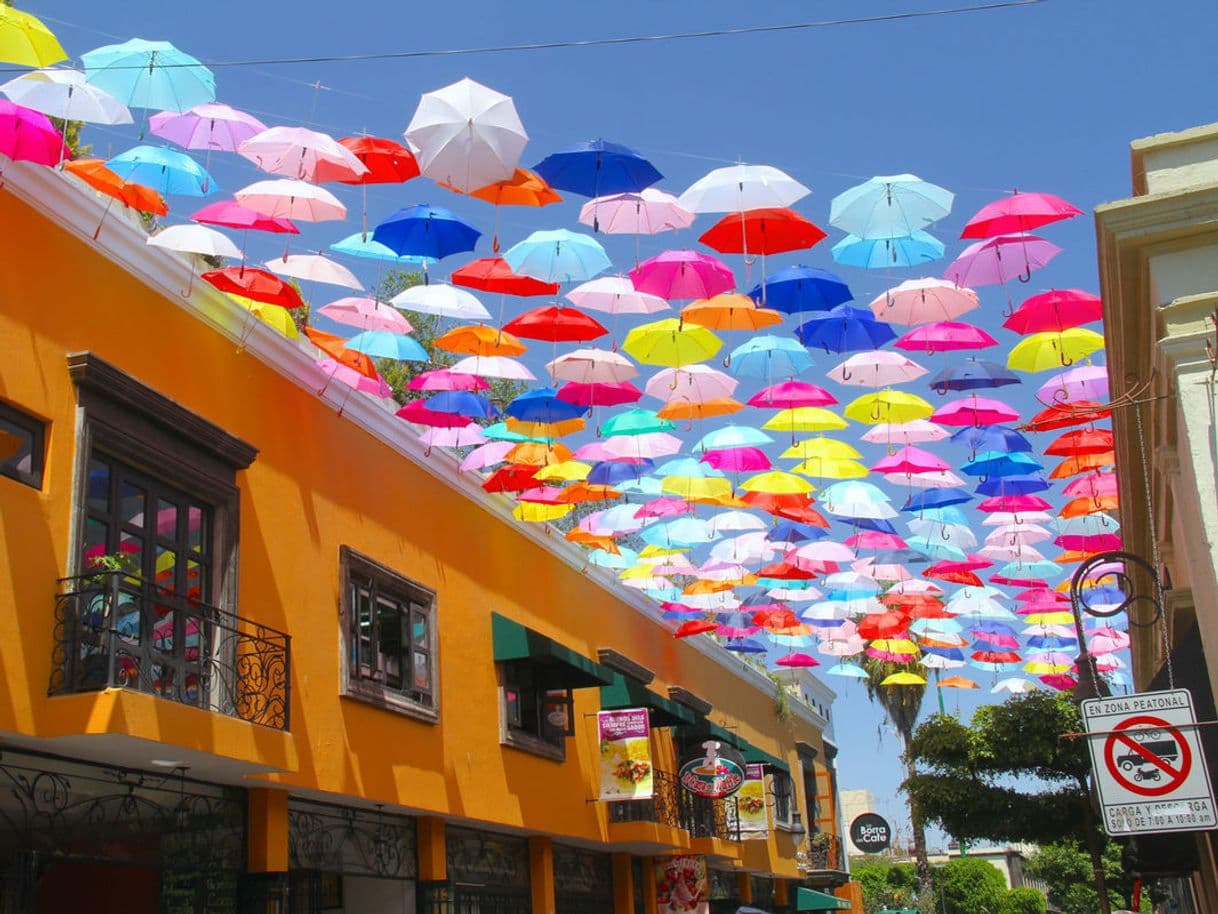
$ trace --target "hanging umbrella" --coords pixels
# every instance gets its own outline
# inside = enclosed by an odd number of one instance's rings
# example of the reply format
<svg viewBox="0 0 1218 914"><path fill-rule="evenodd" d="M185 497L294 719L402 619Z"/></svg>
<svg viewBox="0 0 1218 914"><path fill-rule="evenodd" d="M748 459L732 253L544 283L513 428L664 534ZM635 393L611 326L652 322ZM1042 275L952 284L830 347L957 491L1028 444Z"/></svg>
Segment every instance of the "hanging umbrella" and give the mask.
<svg viewBox="0 0 1218 914"><path fill-rule="evenodd" d="M1037 390L1037 398L1043 403L1052 403L1071 402L1080 400L1105 401L1109 399L1109 380L1106 366L1082 365L1054 376Z"/></svg>
<svg viewBox="0 0 1218 914"><path fill-rule="evenodd" d="M965 362L944 368L931 379L929 384L939 395L944 395L949 391L969 391L981 389L988 389L1020 384L1020 380L1014 375L995 363L971 358Z"/></svg>
<svg viewBox="0 0 1218 914"><path fill-rule="evenodd" d="M1103 316L1103 306L1099 296L1077 289L1053 290L1029 297L1005 320L1003 326L1021 334L1051 331L1060 331L1101 320Z"/></svg>
<svg viewBox="0 0 1218 914"><path fill-rule="evenodd" d="M722 341L707 329L696 325L683 325L680 321L670 318L634 327L627 335L620 348L639 362L671 367L677 367L703 361L713 357L722 346Z"/></svg>
<svg viewBox="0 0 1218 914"><path fill-rule="evenodd" d="M1111 417L1112 409L1092 401L1076 401L1068 404L1053 404L1040 412L1022 427L1029 431L1044 431L1092 423Z"/></svg>
<svg viewBox="0 0 1218 914"><path fill-rule="evenodd" d="M599 139L590 142L580 143L551 154L535 166L535 170L553 187L594 198L610 194L636 193L654 184L663 177L643 156L626 146Z"/></svg>
<svg viewBox="0 0 1218 914"><path fill-rule="evenodd" d="M137 146L107 161L107 167L124 179L151 187L163 195L206 196L219 188L205 169L187 155L170 149L147 146Z"/></svg>
<svg viewBox="0 0 1218 914"><path fill-rule="evenodd" d="M788 207L810 193L809 189L780 170L771 166L738 164L713 170L690 186L678 199L681 206L692 213L729 213L776 207Z"/></svg>
<svg viewBox="0 0 1218 914"><path fill-rule="evenodd" d="M569 382L560 387L558 396L569 402L587 407L596 406L611 406L637 402L642 396L642 391L629 382L616 382L612 383L596 382L589 383Z"/></svg>
<svg viewBox="0 0 1218 914"><path fill-rule="evenodd" d="M991 450L1007 452L1029 452L1033 450L1031 442L1023 435L1014 429L1001 425L993 425L988 427L965 426L952 434L952 443L967 446L975 455L977 452Z"/></svg>
<svg viewBox="0 0 1218 914"><path fill-rule="evenodd" d="M562 229L544 231L536 231L504 252L503 258L515 272L549 283L558 283L590 279L610 267L611 263L602 246L594 238Z"/></svg>
<svg viewBox="0 0 1218 914"><path fill-rule="evenodd" d="M730 369L737 377L751 377L769 380L778 377L791 377L808 369L814 363L805 348L795 339L770 335L758 335L732 350L728 360ZM822 401L825 405L837 401L825 392L821 392L830 399Z"/></svg>
<svg viewBox="0 0 1218 914"><path fill-rule="evenodd" d="M406 386L409 390L417 390L436 391L443 390L489 390L489 384L481 378L474 375L457 372L447 369L435 369L428 371L421 372L413 377ZM392 330L389 332L410 332Z"/></svg>
<svg viewBox="0 0 1218 914"><path fill-rule="evenodd" d="M525 297L544 295L556 295L559 289L558 283L545 283L528 276L515 273L505 260L498 257L475 260L453 272L450 277L452 284L489 292Z"/></svg>
<svg viewBox="0 0 1218 914"><path fill-rule="evenodd" d="M41 165L52 166L68 157L69 153L59 132L45 114L4 100L0 100L0 154L14 161L26 161Z"/></svg>
<svg viewBox="0 0 1218 914"><path fill-rule="evenodd" d="M205 102L181 111L163 111L153 115L149 121L149 131L153 134L188 149L214 150L234 152L241 143L253 136L266 130L267 126L254 116L219 103Z"/></svg>
<svg viewBox="0 0 1218 914"><path fill-rule="evenodd" d="M597 231L608 234L629 234L650 235L672 230L687 228L693 223L695 215L680 207L675 196L651 187L636 192L618 193L597 197L582 206L580 211L579 222L593 227Z"/></svg>
<svg viewBox="0 0 1218 914"><path fill-rule="evenodd" d="M567 293L566 297L579 307L614 314L628 313L647 314L670 309L668 303L661 297L636 290L630 279L619 276L596 278L583 283Z"/></svg>
<svg viewBox="0 0 1218 914"><path fill-rule="evenodd" d="M805 382L790 380L765 387L749 399L748 405L766 409L780 409L804 406L823 406L837 404L837 399L825 389ZM735 365L737 353L733 351L733 360Z"/></svg>
<svg viewBox="0 0 1218 914"><path fill-rule="evenodd" d="M926 374L926 369L899 353L888 351L875 350L859 353L849 357L826 374L830 379L845 385L872 387L882 387L909 382Z"/></svg>
<svg viewBox="0 0 1218 914"><path fill-rule="evenodd" d="M372 136L341 137L337 142L366 167L364 172L354 175L344 161L334 162L324 159L318 162L314 171L314 180L320 182L336 181L349 184L373 184L402 183L420 175L418 163L408 148L390 139Z"/></svg>
<svg viewBox="0 0 1218 914"><path fill-rule="evenodd" d="M998 345L997 340L981 328L963 322L941 321L916 327L895 341L893 345L897 348L909 351L924 351L930 354L939 352L980 349Z"/></svg>
<svg viewBox="0 0 1218 914"><path fill-rule="evenodd" d="M65 171L75 176L97 191L137 211L153 213L163 216L168 214L168 206L162 197L155 191L142 185L125 181L107 168L101 159L93 158L84 158L63 163Z"/></svg>
<svg viewBox="0 0 1218 914"><path fill-rule="evenodd" d="M238 296L229 296L231 300L247 310L262 322L267 324L284 336L290 339L299 339L299 331L290 313L283 308L257 302Z"/></svg>
<svg viewBox="0 0 1218 914"><path fill-rule="evenodd" d="M525 169L516 168L510 178L494 182L469 192L470 196L498 206L521 206L540 207L562 202L562 197L538 175Z"/></svg>
<svg viewBox="0 0 1218 914"><path fill-rule="evenodd" d="M166 42L134 38L122 44L105 46L83 53L81 57L88 82L104 90L129 107L183 112L193 106L215 101L215 82L213 74L196 59Z"/></svg>
<svg viewBox="0 0 1218 914"><path fill-rule="evenodd" d="M127 107L103 90L86 82L85 75L80 71L65 68L38 70L20 75L0 86L0 90L15 104L57 118L109 125L130 124L133 119Z"/></svg>
<svg viewBox="0 0 1218 914"><path fill-rule="evenodd" d="M944 280L932 278L908 280L886 291L872 300L869 306L878 319L895 324L913 325L951 320L978 307L979 299L976 292Z"/></svg>
<svg viewBox="0 0 1218 914"><path fill-rule="evenodd" d="M306 327L306 335L313 344L337 363L370 379L379 380L379 375L372 359L363 353L346 348L346 339L338 336L320 331L313 327Z"/></svg>
<svg viewBox="0 0 1218 914"><path fill-rule="evenodd" d="M867 424L906 422L931 416L934 408L926 401L917 395L901 391L891 390L883 390L858 397L844 408L843 415L847 418Z"/></svg>
<svg viewBox="0 0 1218 914"><path fill-rule="evenodd" d="M630 272L630 278L636 290L658 296L667 300L678 299L705 299L730 290L734 287L735 281L730 269L715 257L688 250L676 250L665 252L642 262Z"/></svg>
<svg viewBox="0 0 1218 914"><path fill-rule="evenodd" d="M496 356L471 356L457 362L451 366L452 370L459 373L477 375L483 377L494 377L522 381L533 380L535 376L525 365L508 357Z"/></svg>
<svg viewBox="0 0 1218 914"><path fill-rule="evenodd" d="M784 208L765 208L731 213L721 219L699 237L699 242L721 253L770 255L811 248L826 237L826 233L810 221L792 210Z"/></svg>
<svg viewBox="0 0 1218 914"><path fill-rule="evenodd" d="M263 171L299 180L318 181L318 168L324 166L328 168L334 180L356 181L370 169L349 150L329 135L301 127L276 126L267 129L243 141L236 150L238 154L252 162Z"/></svg>
<svg viewBox="0 0 1218 914"><path fill-rule="evenodd" d="M880 443L890 446L938 441L948 437L948 433L939 426L924 419L916 419L905 422L893 423L883 422L875 425L861 436L861 440L871 443Z"/></svg>
<svg viewBox="0 0 1218 914"><path fill-rule="evenodd" d="M1113 449L1115 439L1112 429L1096 429L1090 428L1076 430L1062 434L1046 447L1044 453L1051 456L1070 456L1103 453Z"/></svg>
<svg viewBox="0 0 1218 914"><path fill-rule="evenodd" d="M775 311L759 308L751 297L735 293L722 293L708 299L699 299L681 310L682 320L716 330L743 331L755 331L782 322L782 315Z"/></svg>
<svg viewBox="0 0 1218 914"><path fill-rule="evenodd" d="M912 446L906 446L882 458L871 467L871 472L892 473L923 473L948 470L949 465L940 458L922 449Z"/></svg>
<svg viewBox="0 0 1218 914"><path fill-rule="evenodd" d="M931 420L944 425L981 427L1019 420L1019 413L1004 403L989 398L980 398L974 395L953 401L940 407L930 416Z"/></svg>
<svg viewBox="0 0 1218 914"><path fill-rule="evenodd" d="M1036 333L1024 338L1008 353L1007 368L1033 373L1070 365L1104 347L1104 337L1094 331L1082 328L1072 328L1058 333Z"/></svg>
<svg viewBox="0 0 1218 914"><path fill-rule="evenodd" d="M220 232L201 225L182 224L167 227L145 239L148 245L178 252L217 257L242 258L242 253L230 239Z"/></svg>
<svg viewBox="0 0 1218 914"><path fill-rule="evenodd" d="M363 290L363 285L356 276L340 264L321 255L307 254L296 254L275 258L264 265L275 273L304 280L336 285L357 290Z"/></svg>
<svg viewBox="0 0 1218 914"><path fill-rule="evenodd" d="M404 137L412 146L421 174L451 186L462 192L468 192L512 176L528 138L511 98L466 78L439 90L422 95Z"/></svg>
<svg viewBox="0 0 1218 914"><path fill-rule="evenodd" d="M373 240L370 234L362 232L356 232L330 245L328 250L366 260L372 260L408 266L427 266L435 262L434 258L412 255L400 255L388 247Z"/></svg>
<svg viewBox="0 0 1218 914"><path fill-rule="evenodd" d="M388 399L393 396L393 391L385 381L373 370L373 375L370 377L351 368L347 365L333 359L324 359L315 363L328 380L335 380L358 391L370 394L380 399Z"/></svg>
<svg viewBox="0 0 1218 914"><path fill-rule="evenodd" d="M395 307L417 312L465 320L488 320L490 315L475 296L461 289L442 283L435 283L424 285L417 285L407 288L389 301Z"/></svg>
<svg viewBox="0 0 1218 914"><path fill-rule="evenodd" d="M877 349L895 338L896 334L889 325L876 320L872 312L841 304L826 312L817 313L796 328L796 335L805 346L822 348L827 352L837 353L869 349Z"/></svg>
<svg viewBox="0 0 1218 914"><path fill-rule="evenodd" d="M766 307L793 314L812 311L827 311L835 306L850 301L853 297L845 281L832 272L804 266L792 266L779 271L751 290L748 295Z"/></svg>
<svg viewBox="0 0 1218 914"><path fill-rule="evenodd" d="M248 267L228 267L203 273L201 278L227 294L242 296L258 302L289 308L303 307L304 303L295 289L273 274L266 271Z"/></svg>
<svg viewBox="0 0 1218 914"><path fill-rule="evenodd" d="M818 407L795 407L781 410L763 424L764 429L794 433L800 431L826 431L846 428L848 423L834 412Z"/></svg>
<svg viewBox="0 0 1218 914"><path fill-rule="evenodd" d="M375 227L372 236L373 240L385 245L398 254L430 257L438 260L455 253L474 250L481 232L446 209L418 204L398 210Z"/></svg>
<svg viewBox="0 0 1218 914"><path fill-rule="evenodd" d="M216 201L201 208L189 217L194 221L200 223L238 229L264 231L275 233L299 234L299 229L287 219L267 216L231 200ZM66 167L70 168L73 163L69 163Z"/></svg>
<svg viewBox="0 0 1218 914"><path fill-rule="evenodd" d="M346 207L330 192L306 182L287 179L276 179L256 182L234 193L235 200L244 207L271 217L300 221L315 222L342 219L346 217Z"/></svg>
<svg viewBox="0 0 1218 914"><path fill-rule="evenodd" d="M1037 236L1017 233L997 236L969 245L945 271L944 277L962 286L973 286L1003 284L1012 279L1028 282L1033 270L1042 268L1061 251L1059 247Z"/></svg>
<svg viewBox="0 0 1218 914"><path fill-rule="evenodd" d="M0 5L0 61L26 67L45 67L67 60L68 56L53 33L35 16L7 5Z"/></svg>
<svg viewBox="0 0 1218 914"><path fill-rule="evenodd" d="M597 349L579 349L558 357L545 365L554 381L564 380L585 384L613 384L626 381L638 375L638 369L630 360L615 352Z"/></svg>
<svg viewBox="0 0 1218 914"><path fill-rule="evenodd" d="M1024 193L1014 192L1009 196L988 204L969 220L961 234L961 238L987 238L1010 233L1027 232L1044 225L1081 215L1082 211L1058 197L1044 193Z"/></svg>
<svg viewBox="0 0 1218 914"><path fill-rule="evenodd" d="M837 195L831 202L830 224L862 239L895 239L909 236L950 213L954 195L945 189L909 173L889 176L876 176Z"/></svg>
<svg viewBox="0 0 1218 914"><path fill-rule="evenodd" d="M336 300L318 309L318 313L339 323L357 327L363 330L376 330L394 333L409 333L412 329L410 324L402 314L392 307L370 298L349 297Z"/></svg>
<svg viewBox="0 0 1218 914"><path fill-rule="evenodd" d="M531 310L520 315L505 325L504 329L520 337L553 342L586 342L604 335L610 332L594 318L575 308L548 306Z"/></svg>
<svg viewBox="0 0 1218 914"><path fill-rule="evenodd" d="M855 235L847 235L832 247L831 255L837 264L867 269L882 269L915 266L939 260L944 256L945 250L944 244L925 231L918 231L906 237L892 238L861 238Z"/></svg>
<svg viewBox="0 0 1218 914"><path fill-rule="evenodd" d="M734 378L703 365L694 364L678 368L666 368L653 375L644 388L646 394L668 403L680 400L698 403L715 399L732 397L738 383Z"/></svg>

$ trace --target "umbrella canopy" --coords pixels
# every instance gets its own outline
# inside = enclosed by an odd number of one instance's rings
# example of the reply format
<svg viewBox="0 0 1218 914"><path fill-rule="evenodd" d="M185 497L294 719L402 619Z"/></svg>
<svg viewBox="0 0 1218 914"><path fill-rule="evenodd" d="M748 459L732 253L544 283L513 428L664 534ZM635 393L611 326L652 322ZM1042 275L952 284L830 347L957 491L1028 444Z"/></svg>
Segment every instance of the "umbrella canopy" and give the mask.
<svg viewBox="0 0 1218 914"><path fill-rule="evenodd" d="M909 382L926 374L926 369L899 353L880 350L859 353L849 357L827 373L830 379L845 385L872 387L882 387Z"/></svg>
<svg viewBox="0 0 1218 914"><path fill-rule="evenodd" d="M638 375L638 369L630 360L615 352L597 349L578 349L558 357L545 365L554 381L564 380L584 384L614 384L626 381Z"/></svg>
<svg viewBox="0 0 1218 914"><path fill-rule="evenodd" d="M139 184L127 182L107 168L101 159L93 158L84 158L63 163L65 171L79 178L95 190L112 198L137 211L153 213L163 216L168 214L168 206L162 197L154 190Z"/></svg>
<svg viewBox="0 0 1218 914"><path fill-rule="evenodd" d="M1020 380L1014 375L995 363L971 358L964 362L944 368L930 380L930 387L943 396L949 391L965 391L994 388L1020 384Z"/></svg>
<svg viewBox="0 0 1218 914"><path fill-rule="evenodd" d="M46 166L54 165L68 157L69 153L60 133L46 115L5 100L0 100L0 153L15 161L27 161Z"/></svg>
<svg viewBox="0 0 1218 914"><path fill-rule="evenodd" d="M126 106L103 90L87 83L85 75L79 71L65 68L38 70L18 76L0 86L0 90L14 103L47 115L63 119L111 125L132 123L133 119Z"/></svg>
<svg viewBox="0 0 1218 914"><path fill-rule="evenodd" d="M222 233L201 225L184 224L166 227L154 235L147 237L146 244L179 252L216 257L227 257L238 259L242 258L242 253L232 241Z"/></svg>
<svg viewBox="0 0 1218 914"><path fill-rule="evenodd" d="M792 266L779 271L748 292L749 296L764 306L792 314L814 311L827 311L835 306L852 300L853 296L844 280L830 271L804 266Z"/></svg>
<svg viewBox="0 0 1218 914"><path fill-rule="evenodd" d="M346 207L330 192L303 181L287 179L276 179L256 182L234 193L235 200L247 208L271 217L298 221L315 222L344 219L347 212Z"/></svg>
<svg viewBox="0 0 1218 914"><path fill-rule="evenodd" d="M208 204L191 215L192 220L200 223L247 230L265 231L275 233L299 234L299 229L288 219L268 216L242 205L234 200L224 200Z"/></svg>
<svg viewBox="0 0 1218 914"><path fill-rule="evenodd" d="M1027 232L1044 225L1081 215L1082 211L1058 197L1044 193L1024 193L1014 192L1010 196L988 204L970 219L961 234L961 238L991 238L999 235Z"/></svg>
<svg viewBox="0 0 1218 914"><path fill-rule="evenodd" d="M329 250L362 259L379 261L401 265L425 266L435 262L434 258L412 255L400 255L386 246L372 239L370 235L363 232L356 232L330 245Z"/></svg>
<svg viewBox="0 0 1218 914"><path fill-rule="evenodd" d="M751 297L735 293L722 293L709 299L700 299L682 309L681 316L683 320L716 330L755 331L782 322L782 315L775 311L759 308Z"/></svg>
<svg viewBox="0 0 1218 914"><path fill-rule="evenodd" d="M163 147L137 146L107 161L107 167L124 179L149 186L164 195L206 196L219 188L204 168L184 153Z"/></svg>
<svg viewBox="0 0 1218 914"><path fill-rule="evenodd" d="M944 256L945 250L943 243L926 232L918 231L906 237L874 239L861 238L855 235L848 235L835 244L831 252L834 261L839 264L867 269L882 269L915 266L939 260Z"/></svg>
<svg viewBox="0 0 1218 914"><path fill-rule="evenodd" d="M1059 333L1049 332L1033 334L1024 338L1008 353L1007 368L1034 373L1070 365L1079 359L1086 357L1104 347L1104 339L1099 333L1083 328L1071 328Z"/></svg>
<svg viewBox="0 0 1218 914"><path fill-rule="evenodd" d="M392 307L370 298L349 297L336 300L318 309L318 313L340 323L360 328L362 330L378 330L393 333L409 333L412 329L410 324L402 314Z"/></svg>
<svg viewBox="0 0 1218 914"><path fill-rule="evenodd" d="M481 232L446 209L422 204L418 204L398 210L374 228L372 238L400 255L423 256L440 259L455 253L474 250Z"/></svg>
<svg viewBox="0 0 1218 914"><path fill-rule="evenodd" d="M1042 268L1061 251L1059 247L1037 236L1017 233L997 236L973 244L966 248L946 270L943 277L962 286L975 286L1005 283L1017 278L1026 283L1034 270Z"/></svg>
<svg viewBox="0 0 1218 914"><path fill-rule="evenodd" d="M630 278L636 290L654 295L667 300L680 299L707 299L734 288L735 281L730 269L716 258L690 250L676 250L664 252L641 263L630 272Z"/></svg>
<svg viewBox="0 0 1218 914"><path fill-rule="evenodd" d="M513 271L547 283L558 283L591 279L612 265L601 244L591 237L563 229L534 232L507 250L502 256Z"/></svg>
<svg viewBox="0 0 1218 914"><path fill-rule="evenodd" d="M615 193L597 197L582 206L579 215L579 222L593 227L595 231L608 234L631 234L650 235L689 227L694 221L694 215L681 207L674 195L648 187L636 192Z"/></svg>
<svg viewBox="0 0 1218 914"><path fill-rule="evenodd" d="M168 42L134 38L122 44L104 46L82 54L81 59L89 83L102 89L129 107L182 112L194 106L215 101L215 82L213 74L195 58L179 50Z"/></svg>
<svg viewBox="0 0 1218 914"><path fill-rule="evenodd" d="M826 233L810 221L792 210L783 208L764 208L732 213L724 217L698 238L701 243L721 253L770 255L811 248L826 237Z"/></svg>
<svg viewBox="0 0 1218 914"><path fill-rule="evenodd" d="M408 148L390 139L372 136L357 136L340 138L337 143L349 151L366 168L364 172L353 176L349 168L342 162L319 161L314 171L314 180L321 182L334 181L350 184L372 184L401 183L420 175L418 163Z"/></svg>
<svg viewBox="0 0 1218 914"><path fill-rule="evenodd" d="M729 358L729 366L733 374L742 377L752 377L771 380L777 377L791 377L808 369L812 364L811 356L797 340L770 335L759 335L752 338L732 351ZM825 392L831 398L824 403L837 402Z"/></svg>
<svg viewBox="0 0 1218 914"><path fill-rule="evenodd" d="M816 314L796 328L796 336L809 348L817 347L829 352L846 352L858 350L877 349L895 338L896 334L888 324L878 321L871 312L842 304L826 312Z"/></svg>
<svg viewBox="0 0 1218 914"><path fill-rule="evenodd" d="M876 176L837 195L831 202L830 224L862 239L894 239L908 236L950 213L954 195L945 189L910 174Z"/></svg>
<svg viewBox="0 0 1218 914"><path fill-rule="evenodd" d="M523 313L505 325L504 329L520 337L553 342L585 342L607 334L608 330L592 317L575 308L555 306L547 306Z"/></svg>
<svg viewBox="0 0 1218 914"><path fill-rule="evenodd" d="M46 67L69 58L54 34L35 16L7 5L0 5L0 59L7 63L30 67Z"/></svg>
<svg viewBox="0 0 1218 914"><path fill-rule="evenodd" d="M453 272L450 277L452 284L488 292L527 297L542 295L556 295L559 289L558 283L546 283L525 275L515 273L507 262L499 257L494 257L475 260Z"/></svg>
<svg viewBox="0 0 1218 914"><path fill-rule="evenodd" d="M872 300L869 306L878 319L895 324L913 325L950 320L979 307L978 293L948 281L934 278L908 280L886 291Z"/></svg>
<svg viewBox="0 0 1218 914"><path fill-rule="evenodd" d="M825 389L805 382L791 380L768 386L759 391L748 400L748 405L768 409L780 409L804 406L824 406L838 403L837 399Z"/></svg>
<svg viewBox="0 0 1218 914"><path fill-rule="evenodd" d="M242 296L258 302L289 308L303 307L304 303L295 289L274 274L258 269L246 267L227 267L222 269L203 273L201 278L227 294Z"/></svg>
<svg viewBox="0 0 1218 914"><path fill-rule="evenodd" d="M511 178L495 182L471 191L469 195L497 206L522 206L541 207L561 202L562 197L538 175L525 169L516 168Z"/></svg>
<svg viewBox="0 0 1218 914"><path fill-rule="evenodd" d="M696 325L686 325L676 319L670 318L633 327L622 343L621 349L641 363L673 367L697 363L713 357L722 346L722 341L707 329Z"/></svg>
<svg viewBox="0 0 1218 914"><path fill-rule="evenodd" d="M188 149L213 150L235 152L241 143L253 136L267 130L267 126L254 116L219 103L206 102L191 107L184 111L163 111L153 115L149 121L149 131L153 134Z"/></svg>
<svg viewBox="0 0 1218 914"><path fill-rule="evenodd" d="M639 192L660 180L664 176L640 154L626 146L600 139L589 142L579 143L549 155L535 166L535 170L552 186L588 197Z"/></svg>
<svg viewBox="0 0 1218 914"><path fill-rule="evenodd" d="M305 280L336 285L362 291L363 285L356 276L340 264L321 255L303 254L295 254L276 258L268 262L264 265L275 273Z"/></svg>
<svg viewBox="0 0 1218 914"><path fill-rule="evenodd" d="M329 135L304 128L276 126L259 133L243 141L237 148L238 154L254 163L263 171L291 178L313 181L319 180L318 169L323 166L327 167L333 180L357 180L369 171L368 167L349 150Z"/></svg>
<svg viewBox="0 0 1218 914"><path fill-rule="evenodd" d="M1050 331L1059 331L1102 320L1102 302L1099 296L1077 289L1053 290L1029 297L1005 320L1003 326L1021 334Z"/></svg>
<svg viewBox="0 0 1218 914"><path fill-rule="evenodd" d="M595 278L581 284L566 294L567 298L579 307L612 314L630 313L647 314L670 309L668 303L661 297L636 290L630 279L621 276Z"/></svg>
<svg viewBox="0 0 1218 914"><path fill-rule="evenodd" d="M780 170L771 166L739 164L713 170L690 186L679 198L680 206L693 213L731 213L759 209L788 207L810 193L809 189Z"/></svg>
<svg viewBox="0 0 1218 914"><path fill-rule="evenodd" d="M998 345L997 340L981 328L963 322L941 321L916 327L895 341L893 345L897 348L909 351L924 351L931 355L938 352L981 349Z"/></svg>
<svg viewBox="0 0 1218 914"><path fill-rule="evenodd" d="M345 343L348 348L375 357L410 361L427 362L431 357L416 340L407 335L374 330L360 332Z"/></svg>
<svg viewBox="0 0 1218 914"><path fill-rule="evenodd" d="M466 320L490 320L490 315L476 297L462 289L442 283L433 283L413 286L395 296L390 302L394 307L417 312Z"/></svg>

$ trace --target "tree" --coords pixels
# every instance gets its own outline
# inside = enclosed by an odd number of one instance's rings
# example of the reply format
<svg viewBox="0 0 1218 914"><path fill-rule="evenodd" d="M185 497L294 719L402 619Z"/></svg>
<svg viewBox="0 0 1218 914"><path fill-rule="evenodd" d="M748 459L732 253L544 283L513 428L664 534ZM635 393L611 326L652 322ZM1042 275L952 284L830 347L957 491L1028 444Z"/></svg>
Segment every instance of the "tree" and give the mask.
<svg viewBox="0 0 1218 914"><path fill-rule="evenodd" d="M1098 909L1099 899L1092 878L1091 865L1088 853L1077 840L1066 840L1043 845L1030 857L1025 868L1028 875L1043 882L1047 888L1049 899L1065 914L1090 914ZM1132 879L1123 871L1120 846L1115 842L1107 842L1102 855L1105 874L1112 902L1121 908L1132 893Z"/></svg>
<svg viewBox="0 0 1218 914"><path fill-rule="evenodd" d="M1046 914L1047 908L1046 897L1040 892L1030 887L1020 887L1009 890L1001 901L997 914Z"/></svg>
<svg viewBox="0 0 1218 914"><path fill-rule="evenodd" d="M897 663L871 658L864 662L869 676L864 682L870 699L881 704L886 716L901 737L908 780L916 775L915 757L910 753L910 743L925 694L925 685L884 686L880 684L890 675L899 672L920 672L914 663ZM928 889L932 877L927 856L924 816L917 798L907 791L914 848L914 858L922 890Z"/></svg>
<svg viewBox="0 0 1218 914"><path fill-rule="evenodd" d="M980 707L969 728L950 716L937 714L916 729L909 748L910 761L923 764L924 773L912 773L903 785L928 821L937 822L959 840L978 838L999 841L1022 841L1045 844L1067 838L1086 844L1102 913L1109 914L1101 841L1090 800L1088 781L1090 766L1085 743L1063 736L1083 729L1079 710L1067 697L1041 692L1013 697L1003 704ZM1019 789L1012 784L1037 786L1041 789Z"/></svg>
<svg viewBox="0 0 1218 914"><path fill-rule="evenodd" d="M945 914L999 914L1000 906L1007 892L1006 883L998 869L983 859L967 857L951 859L938 870L936 881L939 895L939 911Z"/></svg>
<svg viewBox="0 0 1218 914"><path fill-rule="evenodd" d="M851 877L862 886L865 914L874 914L886 908L904 908L913 904L917 892L918 878L915 866L907 863L896 863L884 858L873 857L851 862Z"/></svg>

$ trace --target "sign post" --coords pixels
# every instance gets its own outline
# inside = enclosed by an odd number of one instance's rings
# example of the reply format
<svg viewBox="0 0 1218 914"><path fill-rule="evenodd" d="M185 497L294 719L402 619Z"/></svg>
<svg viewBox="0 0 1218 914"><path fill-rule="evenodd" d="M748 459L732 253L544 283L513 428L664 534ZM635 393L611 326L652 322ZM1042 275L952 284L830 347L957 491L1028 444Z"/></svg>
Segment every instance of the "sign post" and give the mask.
<svg viewBox="0 0 1218 914"><path fill-rule="evenodd" d="M1198 736L1190 692L1181 688L1175 690L1086 700L1081 705L1092 762L1093 777L1102 809L1104 829L1111 836L1208 830L1218 826L1218 817L1203 750Z"/></svg>

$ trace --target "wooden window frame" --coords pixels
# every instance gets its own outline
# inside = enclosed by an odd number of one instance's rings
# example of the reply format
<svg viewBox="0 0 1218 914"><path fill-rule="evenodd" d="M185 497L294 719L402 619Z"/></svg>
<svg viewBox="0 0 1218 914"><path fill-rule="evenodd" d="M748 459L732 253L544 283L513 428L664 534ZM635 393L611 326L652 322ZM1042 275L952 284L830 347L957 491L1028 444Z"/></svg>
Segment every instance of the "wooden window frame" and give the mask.
<svg viewBox="0 0 1218 914"><path fill-rule="evenodd" d="M344 544L340 549L340 618L341 672L340 695L431 724L438 723L440 718L440 686L436 596L435 592ZM352 662L357 607L352 604L353 577L367 578L410 607L418 606L426 613L428 624L428 646L431 705L421 702L402 691L359 674ZM413 654L414 645L406 645L407 653Z"/></svg>
<svg viewBox="0 0 1218 914"><path fill-rule="evenodd" d="M48 426L47 422L7 402L0 400L0 420L28 434L31 440L31 469L27 472L0 463L0 477L8 478L38 491L42 491L45 469L47 433Z"/></svg>
<svg viewBox="0 0 1218 914"><path fill-rule="evenodd" d="M521 690L516 681L518 672L529 668L533 676L545 678L544 668L527 660L515 660L498 663L500 718L500 741L503 745L558 762L564 762L566 758L566 739L574 735L575 717L573 689L556 685L549 689L544 682L530 684L529 688L534 692L536 703L535 710L538 730L545 727L545 706L556 707L560 705L566 708L567 726L551 740L525 726L514 724L510 718L508 696L513 689Z"/></svg>
<svg viewBox="0 0 1218 914"><path fill-rule="evenodd" d="M794 778L789 774L775 770L770 773L770 789L775 827L781 830L792 831L797 820L798 808L798 797ZM787 808L787 814L785 818L779 816L779 797L784 795L779 789L780 783L785 785L787 789L785 793Z"/></svg>

